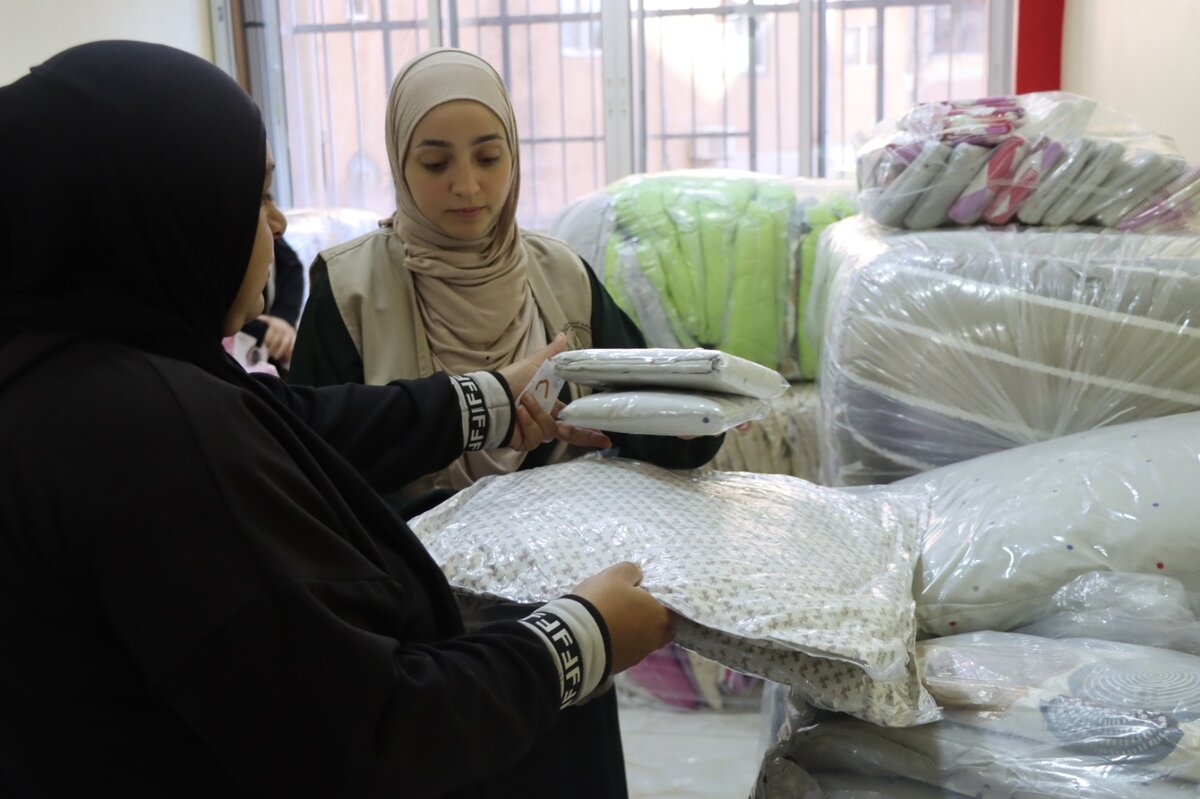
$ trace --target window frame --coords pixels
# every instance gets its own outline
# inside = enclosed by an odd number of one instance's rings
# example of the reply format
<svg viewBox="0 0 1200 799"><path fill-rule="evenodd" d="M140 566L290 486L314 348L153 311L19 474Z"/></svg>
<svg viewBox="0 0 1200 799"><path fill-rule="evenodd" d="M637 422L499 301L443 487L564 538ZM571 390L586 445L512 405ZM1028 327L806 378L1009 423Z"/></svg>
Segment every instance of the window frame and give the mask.
<svg viewBox="0 0 1200 799"><path fill-rule="evenodd" d="M597 135L602 142L606 183L646 168L648 143L644 121L646 104L645 75L637 73L644 56L634 52L635 41L645 48L644 31L646 19L669 14L724 14L775 22L769 15L783 11L799 12L801 41L813 42L817 58L800 58L801 70L795 77L799 104L809 110L809 125L800 125L798 176L825 175L828 162L820 144L824 138L824 109L823 88L826 54L824 15L829 10L860 8L876 9L880 20L888 7L955 6L959 0L802 0L759 3L749 0L734 3L672 10L646 9L647 0L614 3L607 0L559 0L560 16L596 13L577 9L599 6L604 128ZM242 36L247 45L250 91L263 109L268 135L277 159L276 193L282 203L293 206L293 186L296 181L289 152L279 19L279 0L209 0L215 43ZM988 94L1011 94L1016 0L986 0ZM426 28L430 46L457 45L457 0L427 0ZM751 82L770 68L768 49L760 46L763 25L756 25L747 70ZM597 57L595 50L577 50L559 38L562 57ZM873 65L865 52L859 60L882 71L883 54L878 48L882 28L878 28ZM235 18L244 18L244 31L232 30ZM590 19L574 22L591 26L594 22ZM241 16L230 12L231 7L242 10Z"/></svg>

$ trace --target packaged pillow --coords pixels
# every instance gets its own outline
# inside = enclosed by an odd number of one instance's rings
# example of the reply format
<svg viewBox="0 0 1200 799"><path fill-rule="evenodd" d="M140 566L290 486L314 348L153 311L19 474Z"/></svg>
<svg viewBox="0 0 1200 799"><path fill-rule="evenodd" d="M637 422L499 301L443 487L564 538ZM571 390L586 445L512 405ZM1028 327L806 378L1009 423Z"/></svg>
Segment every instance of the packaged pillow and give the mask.
<svg viewBox="0 0 1200 799"><path fill-rule="evenodd" d="M916 475L897 483L928 486L933 495L930 527L925 531L916 582L918 622L923 630L938 635L979 630L1008 630L1035 622L1056 611L1053 602L1058 591L1080 575L1096 572L1174 577L1188 593L1200 593L1200 539L1195 526L1200 514L1200 411L1101 428L1002 451Z"/></svg>
<svg viewBox="0 0 1200 799"><path fill-rule="evenodd" d="M692 436L715 435L743 423L763 418L771 408L765 401L751 397L722 394L646 390L595 393L572 402L560 411L559 419L573 425L611 432L671 436Z"/></svg>
<svg viewBox="0 0 1200 799"><path fill-rule="evenodd" d="M751 361L716 350L697 348L685 349L645 348L641 349L585 349L561 353L552 359L558 375L566 380L583 385L608 388L648 387L693 389L698 391L726 393L766 399L778 397L788 389L788 383L779 372Z"/></svg>
<svg viewBox="0 0 1200 799"><path fill-rule="evenodd" d="M580 581L623 559L641 564L644 588L679 615L676 643L737 670L789 685L810 703L887 725L919 724L936 719L939 712L917 678L912 588L914 551L930 498L922 491L881 488L841 490L821 487L789 476L669 470L636 461L590 457L483 479L413 521L412 527L463 601L542 602L570 591Z"/></svg>

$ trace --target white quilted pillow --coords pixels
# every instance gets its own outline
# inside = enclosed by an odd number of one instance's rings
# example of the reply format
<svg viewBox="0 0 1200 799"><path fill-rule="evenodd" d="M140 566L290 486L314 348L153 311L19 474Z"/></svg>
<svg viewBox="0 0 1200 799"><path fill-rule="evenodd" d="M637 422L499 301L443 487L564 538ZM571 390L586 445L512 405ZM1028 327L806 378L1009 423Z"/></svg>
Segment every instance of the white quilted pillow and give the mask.
<svg viewBox="0 0 1200 799"><path fill-rule="evenodd" d="M1080 574L1097 571L1167 575L1181 582L1190 593L1200 592L1200 414L1196 412L1108 427L995 453L914 476L893 485L928 486L934 495L930 527L924 539L916 581L917 615L921 629L941 635L978 630L1009 630L1044 617L1056 592Z"/></svg>
<svg viewBox="0 0 1200 799"><path fill-rule="evenodd" d="M716 435L743 423L763 418L771 408L763 400L742 396L674 391L646 391L603 392L592 394L573 401L561 410L559 419L573 425L612 432L672 436L695 436Z"/></svg>
<svg viewBox="0 0 1200 799"><path fill-rule="evenodd" d="M914 724L936 719L937 710L915 675L912 585L913 551L928 499L921 491L885 489L847 491L823 488L789 476L709 472L675 472L635 461L589 458L482 480L414 521L413 526L454 587L465 594L526 602L544 601L570 591L580 580L624 559L642 564L645 587L682 617L677 639L683 646L739 670L798 687L815 705L851 713L885 726Z"/></svg>
<svg viewBox="0 0 1200 799"><path fill-rule="evenodd" d="M781 396L790 386L779 372L749 360L716 350L698 348L684 349L658 348L637 349L584 349L561 353L552 359L557 373L563 379L583 385L607 388L643 387L676 388L725 393L768 399Z"/></svg>

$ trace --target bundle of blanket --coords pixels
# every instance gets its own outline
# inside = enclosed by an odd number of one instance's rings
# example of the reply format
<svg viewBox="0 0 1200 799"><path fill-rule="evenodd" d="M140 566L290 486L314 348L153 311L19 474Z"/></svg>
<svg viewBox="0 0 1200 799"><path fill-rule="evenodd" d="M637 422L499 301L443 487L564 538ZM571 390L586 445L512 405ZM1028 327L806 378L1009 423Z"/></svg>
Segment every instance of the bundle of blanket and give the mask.
<svg viewBox="0 0 1200 799"><path fill-rule="evenodd" d="M1116 127L1098 122L1095 102L1067 93L1053 92L917 105L895 123L894 128L865 145L858 157L859 200L864 212L880 224L915 229L983 223L999 225L1018 222L1028 225L1094 224L1123 230L1166 231L1190 223L1200 208L1200 166L1187 164L1168 142L1140 132L1133 123Z"/></svg>
<svg viewBox="0 0 1200 799"><path fill-rule="evenodd" d="M807 300L817 235L825 226L854 212L847 183L792 180L746 172L707 170L631 176L572 204L562 212L552 229L597 270L619 305L637 322L651 346L675 348L707 347L740 356L777 370L790 379L813 378L816 367L816 351L804 338L802 319Z"/></svg>
<svg viewBox="0 0 1200 799"><path fill-rule="evenodd" d="M971 228L928 231L889 231L859 216L833 224L823 236L809 317L810 339L825 350L821 379L823 479L833 485L882 483L991 452L1107 425L1200 409L1200 236L1132 234L1105 230Z"/></svg>
<svg viewBox="0 0 1200 799"><path fill-rule="evenodd" d="M885 796L1056 797L1102 799L1197 796L1200 787L1200 657L1166 650L1090 639L1054 640L1010 633L983 632L921 642L918 647L923 682L944 709L942 721L909 729L887 729L844 716L827 714L775 747L764 760L756 796L760 799L857 795L895 783L903 792L881 789Z"/></svg>
<svg viewBox="0 0 1200 799"><path fill-rule="evenodd" d="M541 602L570 591L580 580L622 559L642 564L643 586L679 615L676 643L733 669L797 687L808 702L884 725L919 724L936 718L937 710L917 679L914 646L913 557L930 499L925 488L828 489L789 476L667 470L640 462L594 456L482 480L414 520L412 527L465 602Z"/></svg>

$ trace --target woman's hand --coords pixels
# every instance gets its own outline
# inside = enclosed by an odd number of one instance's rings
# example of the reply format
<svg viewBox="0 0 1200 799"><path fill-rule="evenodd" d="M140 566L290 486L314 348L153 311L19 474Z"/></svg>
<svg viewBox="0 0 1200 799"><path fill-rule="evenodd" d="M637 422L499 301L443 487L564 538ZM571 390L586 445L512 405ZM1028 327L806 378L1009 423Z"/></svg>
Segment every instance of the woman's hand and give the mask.
<svg viewBox="0 0 1200 799"><path fill-rule="evenodd" d="M296 335L295 328L283 319L265 314L256 317L267 325L263 343L272 359L282 363L287 363L290 359L294 346Z"/></svg>
<svg viewBox="0 0 1200 799"><path fill-rule="evenodd" d="M636 664L653 651L669 643L674 637L675 615L661 604L647 591L640 587L643 572L638 565L627 561L617 564L581 582L572 592L591 602L604 619L609 633L612 651L611 673L616 674Z"/></svg>
<svg viewBox="0 0 1200 799"><path fill-rule="evenodd" d="M608 436L598 431L572 426L556 419L564 404L556 399L550 413L543 409L533 396L523 392L543 362L567 349L566 336L560 333L550 344L534 353L499 370L515 399L513 432L507 446L518 451L531 451L547 441L558 439L577 446L602 449L611 447L612 443Z"/></svg>

